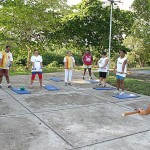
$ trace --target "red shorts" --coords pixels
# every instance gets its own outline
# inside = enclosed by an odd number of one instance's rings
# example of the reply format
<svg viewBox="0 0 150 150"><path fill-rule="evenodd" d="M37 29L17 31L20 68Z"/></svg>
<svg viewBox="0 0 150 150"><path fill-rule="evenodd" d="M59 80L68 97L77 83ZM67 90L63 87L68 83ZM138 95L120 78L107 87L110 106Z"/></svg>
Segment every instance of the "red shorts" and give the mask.
<svg viewBox="0 0 150 150"><path fill-rule="evenodd" d="M41 78L42 80L42 72L32 72L31 80L35 80L34 79L36 75L37 73L40 80Z"/></svg>
<svg viewBox="0 0 150 150"><path fill-rule="evenodd" d="M7 69L0 69L0 76L4 76L2 75L6 76L9 76L9 70Z"/></svg>

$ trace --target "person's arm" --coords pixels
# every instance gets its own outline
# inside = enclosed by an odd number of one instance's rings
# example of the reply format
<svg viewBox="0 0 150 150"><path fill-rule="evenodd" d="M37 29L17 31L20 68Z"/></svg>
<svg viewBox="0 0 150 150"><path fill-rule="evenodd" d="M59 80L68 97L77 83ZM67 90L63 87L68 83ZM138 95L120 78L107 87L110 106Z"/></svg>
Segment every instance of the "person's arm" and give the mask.
<svg viewBox="0 0 150 150"><path fill-rule="evenodd" d="M73 56L73 67L76 68L75 60Z"/></svg>
<svg viewBox="0 0 150 150"><path fill-rule="evenodd" d="M34 59L35 58L31 57L31 61L32 69L35 69L34 63Z"/></svg>
<svg viewBox="0 0 150 150"><path fill-rule="evenodd" d="M146 115L150 114L150 104L146 110L141 109L137 109L141 112L138 114L142 115Z"/></svg>
<svg viewBox="0 0 150 150"><path fill-rule="evenodd" d="M101 68L104 68L108 65L109 59L106 59L105 62L104 66Z"/></svg>
<svg viewBox="0 0 150 150"><path fill-rule="evenodd" d="M83 54L82 59L83 65L84 63L84 56Z"/></svg>
<svg viewBox="0 0 150 150"><path fill-rule="evenodd" d="M10 62L9 67L11 67L13 63L13 60L12 53L10 53Z"/></svg>
<svg viewBox="0 0 150 150"><path fill-rule="evenodd" d="M63 61L64 63L64 69L68 69L67 68L66 58L65 57Z"/></svg>
<svg viewBox="0 0 150 150"><path fill-rule="evenodd" d="M2 64L2 55L0 51L0 67Z"/></svg>
<svg viewBox="0 0 150 150"><path fill-rule="evenodd" d="M122 73L121 71L122 75L124 72L125 66L127 63L127 58L123 63L122 68Z"/></svg>
<svg viewBox="0 0 150 150"><path fill-rule="evenodd" d="M43 62L42 64L43 60L41 55L40 65L42 69L43 65Z"/></svg>

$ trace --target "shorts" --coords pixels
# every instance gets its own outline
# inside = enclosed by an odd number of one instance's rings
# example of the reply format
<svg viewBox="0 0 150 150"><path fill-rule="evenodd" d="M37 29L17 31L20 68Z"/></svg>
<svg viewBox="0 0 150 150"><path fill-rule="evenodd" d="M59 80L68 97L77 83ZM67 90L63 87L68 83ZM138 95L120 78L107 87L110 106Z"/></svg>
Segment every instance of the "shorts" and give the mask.
<svg viewBox="0 0 150 150"><path fill-rule="evenodd" d="M0 69L0 76L4 76L2 75L6 76L9 76L9 70L7 69Z"/></svg>
<svg viewBox="0 0 150 150"><path fill-rule="evenodd" d="M37 73L40 80L41 78L42 80L42 72L32 72L31 80L35 80L34 79L36 75Z"/></svg>
<svg viewBox="0 0 150 150"><path fill-rule="evenodd" d="M116 75L116 79L119 80L124 80L126 78L121 76L117 75Z"/></svg>
<svg viewBox="0 0 150 150"><path fill-rule="evenodd" d="M102 78L106 78L107 74L107 72L99 72L99 77Z"/></svg>
<svg viewBox="0 0 150 150"><path fill-rule="evenodd" d="M83 68L87 69L88 68L92 68L92 65L87 65L83 64Z"/></svg>

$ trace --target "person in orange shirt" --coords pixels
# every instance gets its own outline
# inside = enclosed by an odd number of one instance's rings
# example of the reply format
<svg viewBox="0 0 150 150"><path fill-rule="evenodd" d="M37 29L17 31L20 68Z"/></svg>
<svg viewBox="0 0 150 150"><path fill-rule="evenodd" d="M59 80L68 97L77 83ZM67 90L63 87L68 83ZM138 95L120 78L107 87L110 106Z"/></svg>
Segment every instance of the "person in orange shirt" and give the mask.
<svg viewBox="0 0 150 150"><path fill-rule="evenodd" d="M13 60L12 53L10 53L10 46L6 46L6 49L5 50L0 52L0 88L2 88L1 84L2 82L3 74L6 78L6 80L8 84L8 88L11 88L12 87L10 83L9 74L9 69L12 65Z"/></svg>
<svg viewBox="0 0 150 150"><path fill-rule="evenodd" d="M64 61L65 75L65 85L68 86L66 85L71 85L72 87L72 82L71 84L72 78L72 71L75 66L75 60L73 56L70 55L72 54L71 51L67 51L67 54L64 58L63 63Z"/></svg>

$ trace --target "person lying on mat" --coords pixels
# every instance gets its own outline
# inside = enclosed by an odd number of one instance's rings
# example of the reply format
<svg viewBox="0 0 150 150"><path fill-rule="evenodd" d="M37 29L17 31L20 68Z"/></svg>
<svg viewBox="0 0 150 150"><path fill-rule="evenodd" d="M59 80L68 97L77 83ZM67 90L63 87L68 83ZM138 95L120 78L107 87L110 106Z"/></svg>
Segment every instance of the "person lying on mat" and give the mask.
<svg viewBox="0 0 150 150"><path fill-rule="evenodd" d="M150 114L150 104L146 110L138 108L138 110L141 112L138 114L142 115L146 115Z"/></svg>

